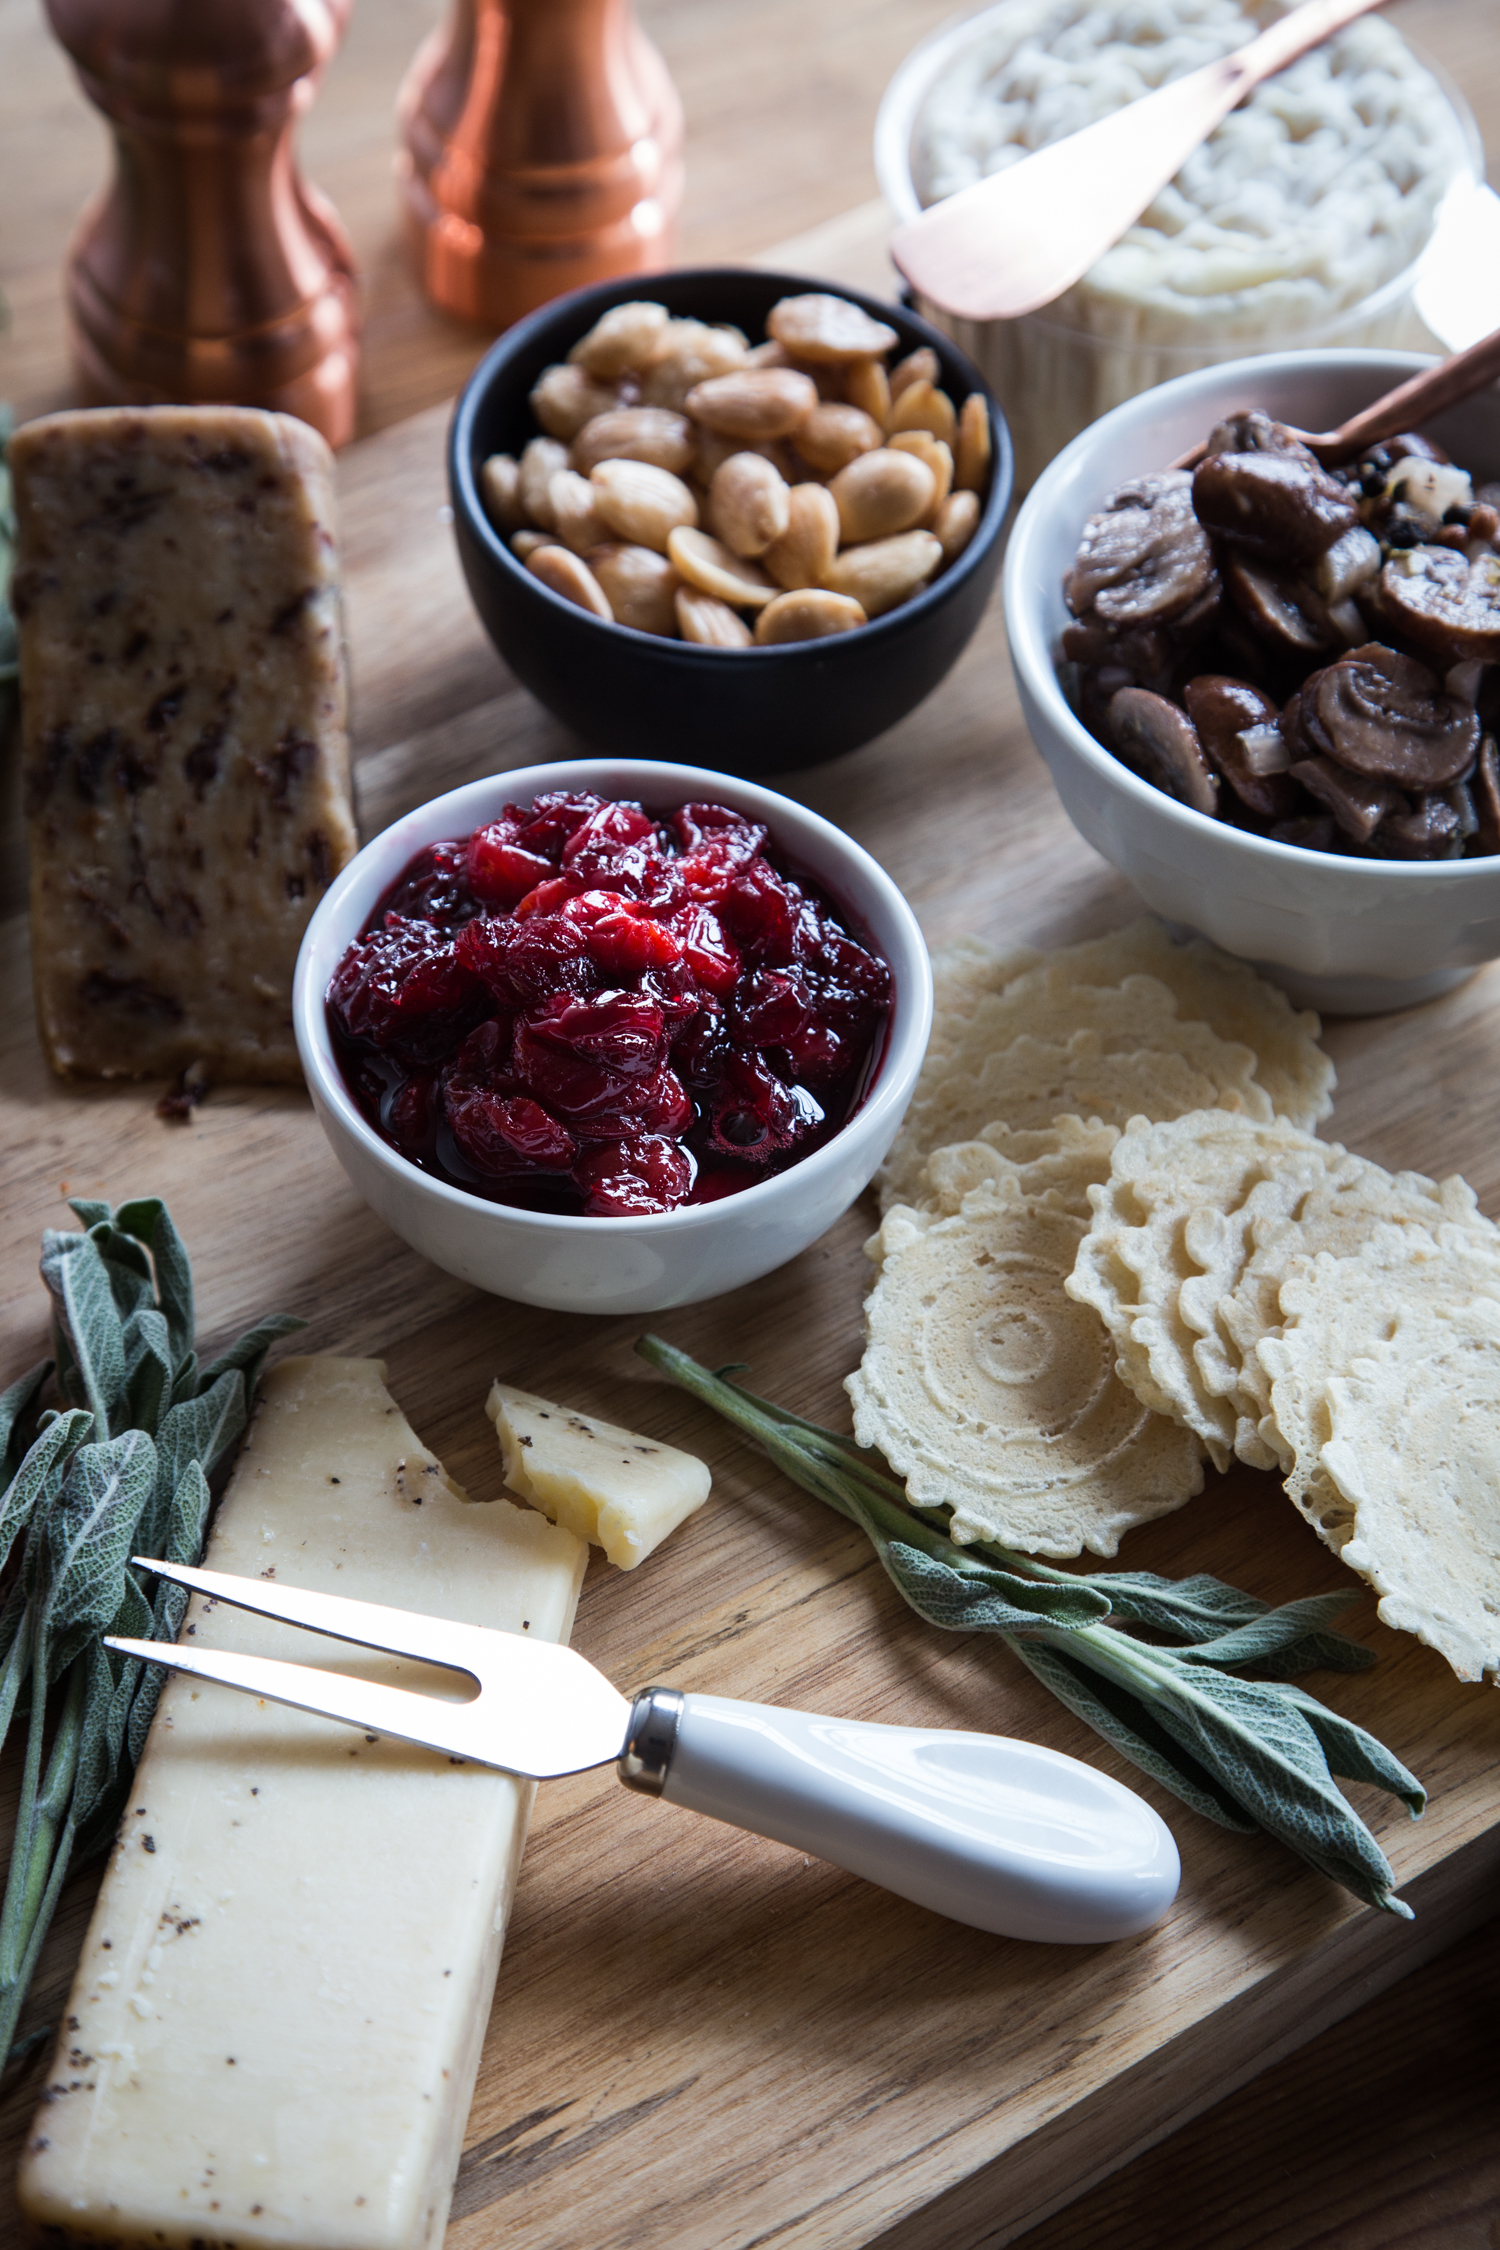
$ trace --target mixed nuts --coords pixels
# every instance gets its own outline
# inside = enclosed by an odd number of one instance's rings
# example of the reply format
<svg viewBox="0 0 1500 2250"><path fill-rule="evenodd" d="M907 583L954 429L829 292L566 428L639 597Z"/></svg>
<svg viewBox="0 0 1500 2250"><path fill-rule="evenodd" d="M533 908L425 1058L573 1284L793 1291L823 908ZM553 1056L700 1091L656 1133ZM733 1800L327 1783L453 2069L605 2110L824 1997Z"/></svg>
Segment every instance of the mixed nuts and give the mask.
<svg viewBox="0 0 1500 2250"><path fill-rule="evenodd" d="M527 569L552 591L603 620L717 649L777 645L851 631L908 600L963 551L977 528L993 456L988 407L977 392L957 407L942 389L937 354L923 347L888 367L898 334L845 298L812 292L780 300L767 318L768 340L754 348L740 330L671 316L659 303L615 306L534 387L529 398L541 431L518 456L489 456L478 480L487 514Z"/></svg>
<svg viewBox="0 0 1500 2250"><path fill-rule="evenodd" d="M1218 424L1197 467L1137 478L1119 487L1087 524L1063 591L1074 620L1061 639L1082 720L1125 764L1196 811L1304 848L1355 856L1434 859L1500 853L1500 483L1479 486L1425 437L1412 432L1384 441L1347 469L1327 470L1292 431L1256 411Z"/></svg>

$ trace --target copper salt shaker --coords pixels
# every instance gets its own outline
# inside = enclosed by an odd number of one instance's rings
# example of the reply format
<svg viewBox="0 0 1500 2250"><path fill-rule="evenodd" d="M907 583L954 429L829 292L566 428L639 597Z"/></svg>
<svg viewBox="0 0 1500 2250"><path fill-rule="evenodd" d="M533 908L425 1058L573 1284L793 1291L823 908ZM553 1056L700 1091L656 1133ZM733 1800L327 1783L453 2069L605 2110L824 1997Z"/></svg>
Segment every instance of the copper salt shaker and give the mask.
<svg viewBox="0 0 1500 2250"><path fill-rule="evenodd" d="M682 109L661 57L641 31L630 0L454 0L450 19L417 53L399 99L401 147L398 162L417 272L428 297L442 309L494 329L508 324L547 299L588 282L661 268L670 261L682 187Z"/></svg>
<svg viewBox="0 0 1500 2250"><path fill-rule="evenodd" d="M54 32L75 61L84 90L110 123L115 143L115 176L84 216L70 254L66 284L80 386L88 403L237 403L294 412L337 446L353 435L358 338L352 254L335 212L300 176L292 153L292 133L345 26L353 0L46 0Z"/></svg>

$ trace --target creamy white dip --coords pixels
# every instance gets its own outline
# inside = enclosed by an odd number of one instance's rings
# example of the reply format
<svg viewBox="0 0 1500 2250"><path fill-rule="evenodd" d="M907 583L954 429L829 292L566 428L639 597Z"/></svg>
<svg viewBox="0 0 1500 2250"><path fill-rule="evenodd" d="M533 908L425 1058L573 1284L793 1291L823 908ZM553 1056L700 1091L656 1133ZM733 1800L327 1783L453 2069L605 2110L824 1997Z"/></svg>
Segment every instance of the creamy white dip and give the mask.
<svg viewBox="0 0 1500 2250"><path fill-rule="evenodd" d="M1171 345L1203 337L1294 337L1368 298L1411 265L1431 235L1438 204L1465 159L1464 131L1442 89L1388 24L1373 17L1357 22L1259 88L1222 125L1114 249L1041 317L1110 338ZM1273 0L1013 0L995 11L931 86L921 106L911 150L914 186L928 205L1250 40L1286 9Z"/></svg>

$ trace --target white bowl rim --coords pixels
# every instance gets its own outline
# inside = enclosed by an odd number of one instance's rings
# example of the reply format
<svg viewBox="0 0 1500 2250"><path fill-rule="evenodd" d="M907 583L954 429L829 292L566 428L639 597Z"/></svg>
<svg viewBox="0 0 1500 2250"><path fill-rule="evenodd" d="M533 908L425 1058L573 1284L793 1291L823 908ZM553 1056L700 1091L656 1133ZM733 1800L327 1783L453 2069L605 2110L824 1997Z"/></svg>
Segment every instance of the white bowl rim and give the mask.
<svg viewBox="0 0 1500 2250"><path fill-rule="evenodd" d="M725 1223L748 1209L752 1216L834 1168L852 1128L869 1138L898 1104L903 1114L927 1044L934 1001L929 953L914 912L898 886L870 852L825 817L760 784L705 768L603 755L516 767L480 777L410 810L368 841L328 887L306 928L293 974L294 1033L309 1086L366 1154L400 1184L484 1221L546 1234L598 1239L659 1228L679 1233ZM765 819L775 845L797 842L785 836L786 816L833 849L880 892L911 957L909 978L889 960L894 989L885 1045L873 1091L824 1146L785 1170L723 1197L662 1213L617 1217L532 1212L472 1194L412 1165L375 1132L356 1106L340 1071L326 1024L325 987L312 976L314 954L339 918L344 902L361 881L370 851L405 844L397 870L428 843L469 832L487 816L474 806L530 799L548 788L589 787L606 782L619 795L635 777L647 777L642 802L721 801ZM656 776L662 777L667 794L655 795Z"/></svg>
<svg viewBox="0 0 1500 2250"><path fill-rule="evenodd" d="M1128 399L1091 424L1048 464L1024 501L1013 526L1004 563L1003 604L1013 661L1068 744L1101 779L1160 815L1191 838L1208 834L1221 842L1229 837L1253 859L1337 871L1344 881L1374 889L1395 882L1449 885L1496 875L1500 856L1489 855L1441 861L1366 860L1327 854L1268 838L1200 813L1145 781L1099 743L1078 718L1063 691L1053 650L1046 643L1041 624L1042 581L1028 560L1028 549L1040 523L1054 506L1053 493L1080 460L1093 452L1124 419L1138 419L1198 390L1214 389L1226 381L1243 386L1315 363L1320 368L1376 372L1398 378L1435 364L1435 355L1368 346L1258 355L1193 371Z"/></svg>

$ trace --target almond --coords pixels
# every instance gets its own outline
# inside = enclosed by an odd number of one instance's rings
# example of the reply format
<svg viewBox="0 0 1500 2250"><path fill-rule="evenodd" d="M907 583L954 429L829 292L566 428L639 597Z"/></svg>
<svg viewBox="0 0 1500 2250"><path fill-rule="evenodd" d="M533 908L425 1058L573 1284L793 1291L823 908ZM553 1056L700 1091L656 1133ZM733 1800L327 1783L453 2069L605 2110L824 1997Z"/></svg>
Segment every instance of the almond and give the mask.
<svg viewBox="0 0 1500 2250"><path fill-rule="evenodd" d="M694 457L694 435L691 424L679 413L656 407L615 408L592 417L574 437L572 448L572 466L586 477L603 460L614 458L634 459L680 474L689 469Z"/></svg>
<svg viewBox="0 0 1500 2250"><path fill-rule="evenodd" d="M674 599L681 586L678 574L667 558L649 548L626 543L607 543L593 547L584 558L609 602L616 623L660 636L672 637L676 626Z"/></svg>
<svg viewBox="0 0 1500 2250"><path fill-rule="evenodd" d="M530 394L530 404L543 432L563 442L570 442L587 422L618 404L614 387L597 381L579 364L557 364L545 370Z"/></svg>
<svg viewBox="0 0 1500 2250"><path fill-rule="evenodd" d="M570 362L580 365L591 375L603 380L614 380L625 373L647 367L670 320L666 308L660 304L641 301L623 304L609 309L568 353Z"/></svg>
<svg viewBox="0 0 1500 2250"><path fill-rule="evenodd" d="M714 473L708 494L715 534L740 557L757 557L788 530L790 488L773 463L753 452L742 452L731 455Z"/></svg>
<svg viewBox="0 0 1500 2250"><path fill-rule="evenodd" d="M885 447L862 455L832 478L829 489L837 507L843 540L847 543L882 540L917 525L932 507L937 485L932 469L912 453Z"/></svg>
<svg viewBox="0 0 1500 2250"><path fill-rule="evenodd" d="M992 457L992 442L988 404L980 392L971 392L964 402L958 418L955 454L955 484L958 489L982 494L987 487Z"/></svg>
<svg viewBox="0 0 1500 2250"><path fill-rule="evenodd" d="M942 559L941 543L931 532L915 530L847 550L836 557L825 578L828 589L854 598L871 618L881 615L910 597L932 576Z"/></svg>
<svg viewBox="0 0 1500 2250"><path fill-rule="evenodd" d="M818 404L817 387L807 375L791 369L756 369L725 374L697 384L686 396L685 412L710 429L728 436L754 441L792 434Z"/></svg>
<svg viewBox="0 0 1500 2250"><path fill-rule="evenodd" d="M760 608L770 601L779 589L754 562L737 557L727 545L694 527L679 527L670 534L667 551L674 565L689 585L736 608Z"/></svg>
<svg viewBox="0 0 1500 2250"><path fill-rule="evenodd" d="M875 320L849 299L831 294L809 293L783 299L772 308L767 320L767 332L795 358L807 361L840 364L883 355L898 343L896 330Z"/></svg>
<svg viewBox="0 0 1500 2250"><path fill-rule="evenodd" d="M532 552L526 560L526 568L554 593L604 621L613 621L613 612L609 601L593 573L582 559L562 546L543 544Z"/></svg>
<svg viewBox="0 0 1500 2250"><path fill-rule="evenodd" d="M652 464L616 457L597 464L591 472L599 519L620 540L664 552L671 534L677 527L697 525L698 506L688 486L674 474Z"/></svg>
<svg viewBox="0 0 1500 2250"><path fill-rule="evenodd" d="M957 418L951 400L929 380L919 377L893 398L890 413L886 422L886 433L891 435L903 430L925 429L952 447L955 439Z"/></svg>
<svg viewBox="0 0 1500 2250"><path fill-rule="evenodd" d="M778 645L825 637L854 629L868 622L866 613L856 598L817 587L780 593L757 616L754 638L758 645Z"/></svg>
<svg viewBox="0 0 1500 2250"><path fill-rule="evenodd" d="M831 476L861 454L874 450L882 444L882 430L873 417L855 405L821 402L796 432L796 450L813 469Z"/></svg>
<svg viewBox="0 0 1500 2250"><path fill-rule="evenodd" d="M752 635L746 624L733 608L715 597L686 586L679 586L675 596L675 608L678 627L683 639L703 646L738 649L752 646Z"/></svg>
<svg viewBox="0 0 1500 2250"><path fill-rule="evenodd" d="M791 590L821 585L837 553L840 531L837 505L828 489L814 482L794 486L789 493L789 522L783 535L760 556L761 565L780 586Z"/></svg>

